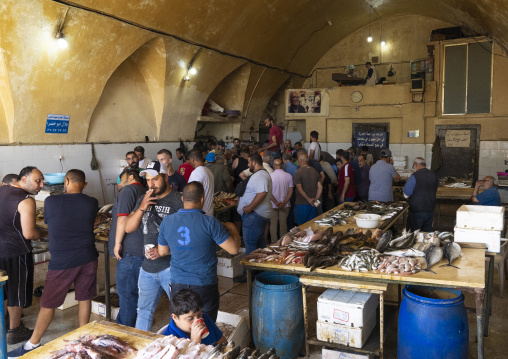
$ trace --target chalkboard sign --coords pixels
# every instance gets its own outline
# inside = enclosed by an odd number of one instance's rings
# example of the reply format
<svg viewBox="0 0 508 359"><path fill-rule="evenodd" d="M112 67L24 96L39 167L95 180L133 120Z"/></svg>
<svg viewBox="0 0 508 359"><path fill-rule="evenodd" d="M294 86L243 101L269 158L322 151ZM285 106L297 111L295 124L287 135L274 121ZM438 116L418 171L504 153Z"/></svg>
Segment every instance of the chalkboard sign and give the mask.
<svg viewBox="0 0 508 359"><path fill-rule="evenodd" d="M367 146L370 148L387 148L387 132L377 132L359 131L355 133L355 147L360 148L363 146Z"/></svg>

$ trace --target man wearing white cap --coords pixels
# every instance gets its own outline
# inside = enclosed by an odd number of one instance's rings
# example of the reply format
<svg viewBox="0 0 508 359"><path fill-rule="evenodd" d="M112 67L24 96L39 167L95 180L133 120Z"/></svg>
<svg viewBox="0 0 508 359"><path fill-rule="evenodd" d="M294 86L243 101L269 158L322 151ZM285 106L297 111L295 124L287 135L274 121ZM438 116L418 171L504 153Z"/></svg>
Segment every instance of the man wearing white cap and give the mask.
<svg viewBox="0 0 508 359"><path fill-rule="evenodd" d="M169 288L170 284L170 257L160 257L157 250L159 226L164 218L177 212L183 206L181 195L170 187L167 182L165 165L157 161L153 161L139 175L145 175L149 189L145 196L139 198L134 210L128 217L125 229L128 234L136 231L141 224L143 232L146 258L143 262L140 271L138 283L139 293L137 308L136 328L150 332L153 320L153 315L163 290L170 296Z"/></svg>

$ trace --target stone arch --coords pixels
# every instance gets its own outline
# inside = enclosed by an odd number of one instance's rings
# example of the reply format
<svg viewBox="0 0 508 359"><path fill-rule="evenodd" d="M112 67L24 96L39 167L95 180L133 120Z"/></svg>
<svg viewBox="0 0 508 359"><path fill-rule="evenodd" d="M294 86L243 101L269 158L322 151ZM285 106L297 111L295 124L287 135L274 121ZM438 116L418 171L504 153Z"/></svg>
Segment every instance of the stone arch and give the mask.
<svg viewBox="0 0 508 359"><path fill-rule="evenodd" d="M166 52L164 42L161 37L152 39L141 46L122 62L112 74L108 80L91 118L87 138L88 142L112 141L112 132L119 141L144 141L147 135L150 141L159 140L160 130L164 105L164 86L166 67Z"/></svg>

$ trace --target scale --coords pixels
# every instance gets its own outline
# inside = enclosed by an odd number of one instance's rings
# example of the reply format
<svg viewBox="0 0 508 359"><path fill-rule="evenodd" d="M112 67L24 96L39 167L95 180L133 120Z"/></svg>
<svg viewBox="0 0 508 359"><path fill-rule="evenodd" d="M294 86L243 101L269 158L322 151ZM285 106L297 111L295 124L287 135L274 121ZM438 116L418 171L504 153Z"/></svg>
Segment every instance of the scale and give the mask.
<svg viewBox="0 0 508 359"><path fill-rule="evenodd" d="M508 187L508 172L497 172L498 180L498 186L501 187Z"/></svg>

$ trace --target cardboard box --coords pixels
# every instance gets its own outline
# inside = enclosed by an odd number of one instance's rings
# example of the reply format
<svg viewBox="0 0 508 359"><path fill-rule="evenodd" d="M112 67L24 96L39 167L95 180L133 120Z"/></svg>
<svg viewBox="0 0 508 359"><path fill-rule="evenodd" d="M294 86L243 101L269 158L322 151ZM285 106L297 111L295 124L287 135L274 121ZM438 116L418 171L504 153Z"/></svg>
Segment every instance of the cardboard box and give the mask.
<svg viewBox="0 0 508 359"><path fill-rule="evenodd" d="M357 353L353 353L339 350L335 350L323 348L322 351L322 359L371 359L374 357L371 355Z"/></svg>
<svg viewBox="0 0 508 359"><path fill-rule="evenodd" d="M337 324L323 322L317 321L316 324L317 338L322 341L344 345L356 348L362 348L370 335L376 324L376 314L375 312L369 317L365 319L363 327L353 327L349 325Z"/></svg>
<svg viewBox="0 0 508 359"><path fill-rule="evenodd" d="M489 206L467 205L463 205L457 210L456 217L456 227L466 229L477 229L497 231L502 231L504 228L504 222L505 208L501 206Z"/></svg>
<svg viewBox="0 0 508 359"><path fill-rule="evenodd" d="M486 244L488 253L489 252L499 253L501 245L501 231L486 230L468 229L458 228L457 225L454 229L454 241L458 243L481 243Z"/></svg>
<svg viewBox="0 0 508 359"><path fill-rule="evenodd" d="M355 327L364 327L365 319L375 315L379 300L379 296L376 294L362 292L358 292L338 289L329 289L319 296L317 303L318 321L339 324L344 324Z"/></svg>
<svg viewBox="0 0 508 359"><path fill-rule="evenodd" d="M250 342L250 338L248 325L246 320L240 315L219 311L217 318L216 323L222 323L231 325L235 327L235 328L228 338L226 338L229 342L233 342L241 347L241 348L248 347Z"/></svg>

